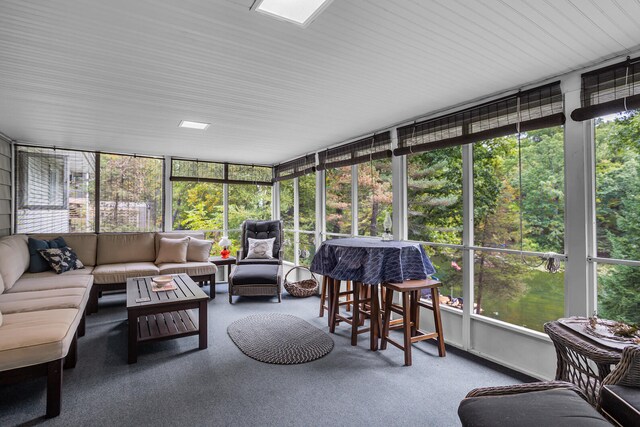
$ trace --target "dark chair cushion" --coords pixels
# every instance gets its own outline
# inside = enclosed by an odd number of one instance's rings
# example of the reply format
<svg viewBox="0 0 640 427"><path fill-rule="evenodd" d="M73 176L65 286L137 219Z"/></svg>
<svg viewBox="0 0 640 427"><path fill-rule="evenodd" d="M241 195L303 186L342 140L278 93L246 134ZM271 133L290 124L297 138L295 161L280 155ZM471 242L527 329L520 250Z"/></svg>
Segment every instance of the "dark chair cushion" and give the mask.
<svg viewBox="0 0 640 427"><path fill-rule="evenodd" d="M248 245L248 238L259 239L266 239L275 238L272 257L279 258L279 253L282 245L281 238L281 232L282 222L278 220L262 221L250 220L245 220L243 227L242 245L245 249L242 254L246 258Z"/></svg>
<svg viewBox="0 0 640 427"><path fill-rule="evenodd" d="M562 389L547 390L507 395L467 398L462 401L458 409L458 414L463 426L474 427L503 426L536 427L551 427L555 426L572 427L611 426L593 407L573 391Z"/></svg>
<svg viewBox="0 0 640 427"><path fill-rule="evenodd" d="M278 274L280 266L279 265L259 264L247 264L245 265L237 265L232 274L231 280L234 286L239 285L271 284L276 285L278 284Z"/></svg>
<svg viewBox="0 0 640 427"><path fill-rule="evenodd" d="M602 410L618 422L622 426L640 425L640 389L632 387L628 387L619 385L606 385L601 388L600 401Z"/></svg>
<svg viewBox="0 0 640 427"><path fill-rule="evenodd" d="M246 259L236 261L238 262L236 263L240 265L245 264L258 264L277 265L281 262L276 258L270 259L248 259L244 258Z"/></svg>

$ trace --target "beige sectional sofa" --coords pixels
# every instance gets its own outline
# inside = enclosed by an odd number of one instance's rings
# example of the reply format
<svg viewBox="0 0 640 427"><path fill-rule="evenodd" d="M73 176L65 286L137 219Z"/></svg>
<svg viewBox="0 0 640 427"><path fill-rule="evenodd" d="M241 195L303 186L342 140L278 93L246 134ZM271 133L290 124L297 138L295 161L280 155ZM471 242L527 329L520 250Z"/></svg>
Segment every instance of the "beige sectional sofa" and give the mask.
<svg viewBox="0 0 640 427"><path fill-rule="evenodd" d="M188 235L200 239L204 238L203 233L113 233L103 234L82 233L78 234L40 234L30 236L38 239L49 240L62 236L69 247L73 249L86 268L57 274L53 271L29 273L30 256L25 235L16 235L0 238L0 382L12 382L34 376L47 375L47 417L59 415L61 398L62 369L75 366L77 358L77 338L85 333L85 314L97 310L99 296L102 290L124 289L127 278L131 277L178 273L187 273L197 282L210 281L213 286L215 281L216 266L208 262L196 262L155 264L161 237L180 238ZM215 289L212 285L211 293L215 297Z"/></svg>

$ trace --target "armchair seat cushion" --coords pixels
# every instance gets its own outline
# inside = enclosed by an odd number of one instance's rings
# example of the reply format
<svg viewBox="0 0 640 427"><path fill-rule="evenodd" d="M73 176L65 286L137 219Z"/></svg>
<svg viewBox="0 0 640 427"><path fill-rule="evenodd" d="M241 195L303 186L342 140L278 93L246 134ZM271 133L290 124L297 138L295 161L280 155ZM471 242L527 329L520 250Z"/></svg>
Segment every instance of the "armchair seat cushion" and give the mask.
<svg viewBox="0 0 640 427"><path fill-rule="evenodd" d="M232 273L230 280L234 286L262 284L268 284L277 285L280 267L279 265L263 264L241 264L236 267Z"/></svg>
<svg viewBox="0 0 640 427"><path fill-rule="evenodd" d="M573 391L564 389L551 389L547 390L515 394L493 396L473 397L464 399L459 406L458 413L463 426L472 426L476 427L493 426L548 427L557 426L570 427L611 426L608 422L588 403Z"/></svg>
<svg viewBox="0 0 640 427"><path fill-rule="evenodd" d="M640 425L640 389L638 388L619 385L604 385L601 390L600 399L601 408L605 412L612 418L616 420L619 424L624 426L629 425Z"/></svg>
<svg viewBox="0 0 640 427"><path fill-rule="evenodd" d="M268 259L267 259L266 259L244 258L246 259L238 260L237 263L238 265L251 264L274 265L278 265L280 264L280 260L276 258Z"/></svg>

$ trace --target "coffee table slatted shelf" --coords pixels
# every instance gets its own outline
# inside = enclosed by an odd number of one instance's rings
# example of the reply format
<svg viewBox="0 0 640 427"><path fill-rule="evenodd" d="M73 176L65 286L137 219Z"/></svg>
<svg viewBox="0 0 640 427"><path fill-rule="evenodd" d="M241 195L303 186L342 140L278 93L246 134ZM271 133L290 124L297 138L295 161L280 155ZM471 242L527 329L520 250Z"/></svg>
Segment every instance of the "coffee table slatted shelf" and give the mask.
<svg viewBox="0 0 640 427"><path fill-rule="evenodd" d="M144 342L164 340L194 335L199 335L199 349L207 349L207 303L209 298L189 276L185 274L174 275L174 279L177 289L157 292L152 291L152 277L129 278L127 282L127 304L129 328L129 363L137 363L137 348L140 343ZM139 298L148 298L150 301L140 301Z"/></svg>
<svg viewBox="0 0 640 427"><path fill-rule="evenodd" d="M172 312L138 317L138 342L154 340L175 338L183 336L197 335L199 332L197 315L191 309Z"/></svg>

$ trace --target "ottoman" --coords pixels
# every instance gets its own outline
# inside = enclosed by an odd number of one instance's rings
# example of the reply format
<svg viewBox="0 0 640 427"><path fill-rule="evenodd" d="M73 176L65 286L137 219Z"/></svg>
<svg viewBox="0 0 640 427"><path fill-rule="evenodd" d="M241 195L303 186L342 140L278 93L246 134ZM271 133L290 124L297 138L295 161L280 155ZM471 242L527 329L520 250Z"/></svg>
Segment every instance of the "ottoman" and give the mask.
<svg viewBox="0 0 640 427"><path fill-rule="evenodd" d="M241 264L237 265L229 277L229 302L233 303L232 298L234 295L239 296L278 296L278 302L281 302L282 274L282 266L278 264L268 264Z"/></svg>

